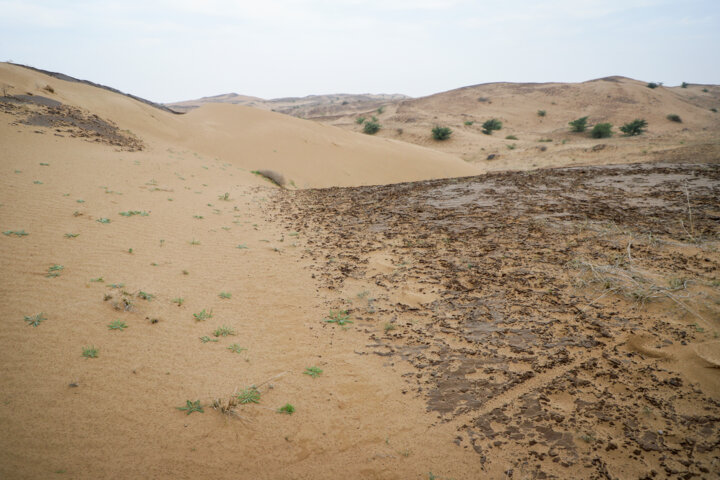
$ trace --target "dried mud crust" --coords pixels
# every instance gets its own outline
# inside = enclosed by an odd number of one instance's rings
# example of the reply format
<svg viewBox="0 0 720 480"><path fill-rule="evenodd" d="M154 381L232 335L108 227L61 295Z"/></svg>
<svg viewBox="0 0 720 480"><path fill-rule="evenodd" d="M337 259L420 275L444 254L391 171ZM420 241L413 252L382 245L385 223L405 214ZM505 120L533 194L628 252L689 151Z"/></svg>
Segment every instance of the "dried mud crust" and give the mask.
<svg viewBox="0 0 720 480"><path fill-rule="evenodd" d="M126 151L141 151L144 147L143 142L131 132L126 130L121 130L111 121L103 119L96 115L79 108L63 104L53 99L37 95L13 95L0 98L0 111L20 118L13 124L21 124L52 129L54 135L75 137L119 147ZM35 133L45 133L41 129Z"/></svg>
<svg viewBox="0 0 720 480"><path fill-rule="evenodd" d="M500 472L510 478L717 478L720 468L720 396L717 366L694 355L693 345L714 342L720 327L719 303L720 165L639 164L620 166L558 169L384 186L280 192L270 209L306 238L305 256L313 261L316 278L341 301L353 285L371 285L375 295L362 294L345 304L356 324L369 335L365 351L407 362L406 391L424 397L429 410L458 425L457 445L473 450L488 472ZM694 378L689 368L704 374Z"/></svg>

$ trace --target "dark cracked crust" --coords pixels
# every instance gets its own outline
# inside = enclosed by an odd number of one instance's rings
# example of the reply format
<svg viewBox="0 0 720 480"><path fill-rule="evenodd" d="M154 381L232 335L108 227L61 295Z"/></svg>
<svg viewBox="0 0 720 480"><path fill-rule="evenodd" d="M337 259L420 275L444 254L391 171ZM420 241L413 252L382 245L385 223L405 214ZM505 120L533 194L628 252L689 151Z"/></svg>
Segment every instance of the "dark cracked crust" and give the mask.
<svg viewBox="0 0 720 480"><path fill-rule="evenodd" d="M712 341L720 326L719 307L720 165L639 164L619 166L556 169L384 186L281 192L273 209L307 239L306 257L314 261L315 275L329 291L341 292L347 282L367 281L379 294L347 306L357 325L369 334L365 352L401 359L408 364L406 391L421 395L442 420L458 424L457 444L474 450L489 473L500 471L510 478L716 478L720 467L720 406L716 367L689 353L695 344ZM708 387L688 373L687 368L697 368L716 376ZM393 269L375 269L374 260L380 254L392 259ZM407 301L401 293L412 289L422 301ZM376 327L387 324L384 334Z"/></svg>

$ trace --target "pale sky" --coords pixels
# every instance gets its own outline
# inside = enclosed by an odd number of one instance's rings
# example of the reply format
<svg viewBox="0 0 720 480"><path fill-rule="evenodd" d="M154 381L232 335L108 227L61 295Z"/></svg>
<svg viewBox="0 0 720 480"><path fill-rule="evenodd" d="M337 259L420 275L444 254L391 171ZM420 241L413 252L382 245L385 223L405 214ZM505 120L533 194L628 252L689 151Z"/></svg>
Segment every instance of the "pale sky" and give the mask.
<svg viewBox="0 0 720 480"><path fill-rule="evenodd" d="M84 1L0 0L0 61L12 61L104 84L160 103L231 92L268 98L329 93L399 93L420 96L478 83L501 81L528 82L559 81L572 83L615 74L673 85L683 82L720 84L720 0L475 0L164 0Z"/></svg>

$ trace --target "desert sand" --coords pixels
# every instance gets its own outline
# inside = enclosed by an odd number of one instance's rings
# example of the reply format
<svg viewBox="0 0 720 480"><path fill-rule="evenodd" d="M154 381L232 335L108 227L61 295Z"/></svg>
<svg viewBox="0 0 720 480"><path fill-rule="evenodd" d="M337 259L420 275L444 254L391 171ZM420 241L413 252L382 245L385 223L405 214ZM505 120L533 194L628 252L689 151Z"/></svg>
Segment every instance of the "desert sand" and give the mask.
<svg viewBox="0 0 720 480"><path fill-rule="evenodd" d="M718 478L720 469L720 171L717 114L709 111L719 88L659 89L622 78L590 82L586 109L575 109L568 98L575 87L485 85L440 95L438 98L392 99L378 116L384 127L375 137L361 134L352 114L311 121L252 106L206 102L180 116L100 87L64 80L11 64L0 64L0 478ZM596 140L567 132L567 121L586 114L618 124L640 111L650 122L647 135ZM463 117L443 95L468 96L461 104L495 109L465 113L480 121L494 115L505 127L489 136L456 125ZM597 102L608 90L631 92L636 103L621 111ZM456 133L447 143L424 138L436 119L451 124ZM477 88L487 90L493 104L477 101ZM683 124L665 125L667 113L678 113ZM520 140L514 151L504 147L513 131ZM255 171L285 180L280 188ZM550 102L540 120L535 110Z"/></svg>

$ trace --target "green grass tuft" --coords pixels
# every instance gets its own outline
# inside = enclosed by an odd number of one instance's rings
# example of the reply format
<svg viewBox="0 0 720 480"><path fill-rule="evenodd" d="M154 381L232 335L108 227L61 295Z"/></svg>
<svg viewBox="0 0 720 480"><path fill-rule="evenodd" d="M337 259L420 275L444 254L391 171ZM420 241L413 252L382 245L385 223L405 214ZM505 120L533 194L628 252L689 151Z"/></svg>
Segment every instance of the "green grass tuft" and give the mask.
<svg viewBox="0 0 720 480"><path fill-rule="evenodd" d="M198 313L194 313L193 316L197 321L203 321L209 318L213 318L212 311L211 309L208 313L204 308L202 311Z"/></svg>
<svg viewBox="0 0 720 480"><path fill-rule="evenodd" d="M99 351L96 347L92 346L88 347L82 347L82 356L86 358L97 358Z"/></svg>
<svg viewBox="0 0 720 480"><path fill-rule="evenodd" d="M182 411L186 411L187 415L189 415L194 412L205 413L199 399L194 402L187 400L185 406L180 407L176 407L177 409Z"/></svg>
<svg viewBox="0 0 720 480"><path fill-rule="evenodd" d="M312 366L310 367L306 367L305 371L303 373L312 377L312 378L316 378L322 374L323 370L316 366Z"/></svg>
<svg viewBox="0 0 720 480"><path fill-rule="evenodd" d="M115 320L108 324L108 329L113 330L119 330L121 331L128 327L127 326L125 322L119 320Z"/></svg>
<svg viewBox="0 0 720 480"><path fill-rule="evenodd" d="M292 404L288 403L287 402L284 406L280 407L277 411L278 413L291 415L295 412L295 408Z"/></svg>
<svg viewBox="0 0 720 480"><path fill-rule="evenodd" d="M325 322L330 323L335 323L342 326L348 323L354 323L349 319L349 315L347 310L338 310L336 311L330 310L329 317L325 319Z"/></svg>
<svg viewBox="0 0 720 480"><path fill-rule="evenodd" d="M255 386L251 386L236 394L236 398L239 404L260 403L261 394Z"/></svg>
<svg viewBox="0 0 720 480"><path fill-rule="evenodd" d="M41 311L41 313L31 316L24 316L24 321L27 322L28 326L37 327L42 322L48 319L46 318L45 318L43 313Z"/></svg>

